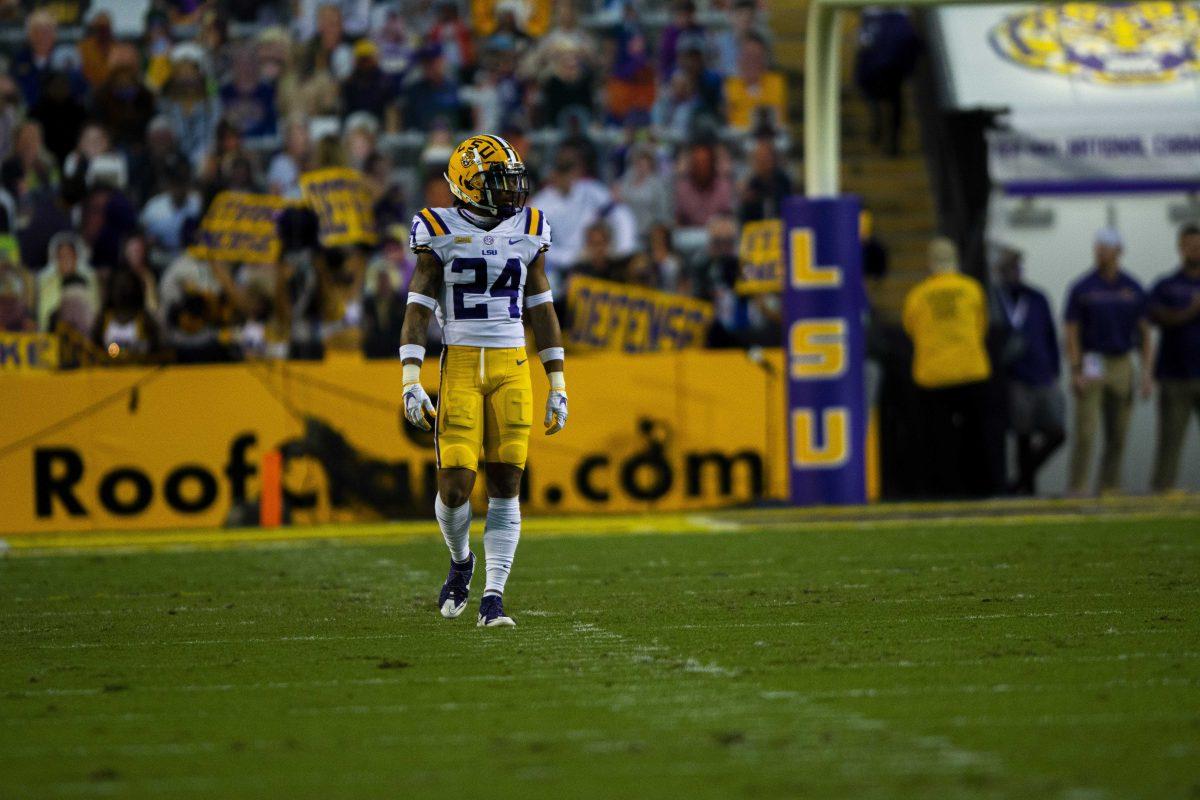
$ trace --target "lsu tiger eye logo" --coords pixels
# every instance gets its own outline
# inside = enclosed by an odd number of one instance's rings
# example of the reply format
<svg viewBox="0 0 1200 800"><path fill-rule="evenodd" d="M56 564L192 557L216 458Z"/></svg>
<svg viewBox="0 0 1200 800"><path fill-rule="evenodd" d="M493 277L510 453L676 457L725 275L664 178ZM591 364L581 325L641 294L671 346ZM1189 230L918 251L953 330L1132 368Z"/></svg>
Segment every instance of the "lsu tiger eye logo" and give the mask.
<svg viewBox="0 0 1200 800"><path fill-rule="evenodd" d="M1106 85L1166 84L1200 74L1200 2L1128 2L1107 4L1091 3L1070 3L1059 6L1037 8L1010 15L992 29L989 35L990 44L1000 56L1022 67Z"/></svg>

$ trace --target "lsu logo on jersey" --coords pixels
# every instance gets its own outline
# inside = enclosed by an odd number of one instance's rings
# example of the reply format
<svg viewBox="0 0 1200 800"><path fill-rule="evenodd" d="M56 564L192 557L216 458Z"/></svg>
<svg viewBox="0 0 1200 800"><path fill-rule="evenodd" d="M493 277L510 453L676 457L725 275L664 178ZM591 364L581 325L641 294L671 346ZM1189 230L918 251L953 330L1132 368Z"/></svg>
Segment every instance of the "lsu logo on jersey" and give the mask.
<svg viewBox="0 0 1200 800"><path fill-rule="evenodd" d="M990 45L1003 58L1022 67L1109 85L1137 85L1170 83L1200 74L1200 49L1197 45L1197 32L1200 28L1200 4L1193 2L1080 3L1043 6L1010 15L993 28L989 36Z"/></svg>

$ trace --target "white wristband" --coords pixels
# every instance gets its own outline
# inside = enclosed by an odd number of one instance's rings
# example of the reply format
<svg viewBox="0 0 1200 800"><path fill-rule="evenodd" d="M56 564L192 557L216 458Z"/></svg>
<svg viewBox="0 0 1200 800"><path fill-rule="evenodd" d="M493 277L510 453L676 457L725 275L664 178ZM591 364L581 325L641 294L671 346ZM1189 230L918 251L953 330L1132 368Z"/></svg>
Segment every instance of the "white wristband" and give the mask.
<svg viewBox="0 0 1200 800"><path fill-rule="evenodd" d="M406 344L399 347L399 356L402 361L412 358L419 362L423 362L426 351L425 347L417 344Z"/></svg>
<svg viewBox="0 0 1200 800"><path fill-rule="evenodd" d="M404 364L402 368L402 384L405 386L415 383L420 383L420 378L421 366L417 364Z"/></svg>
<svg viewBox="0 0 1200 800"><path fill-rule="evenodd" d="M555 360L565 360L565 349L562 347L550 347L539 351L538 355L543 364Z"/></svg>
<svg viewBox="0 0 1200 800"><path fill-rule="evenodd" d="M548 373L549 384L552 390L556 390L565 391L565 377L563 371L556 371Z"/></svg>
<svg viewBox="0 0 1200 800"><path fill-rule="evenodd" d="M525 304L527 310L539 305L553 302L553 298L552 291L548 290L544 292L527 296Z"/></svg>
<svg viewBox="0 0 1200 800"><path fill-rule="evenodd" d="M419 304L431 310L436 310L437 302L434 298L414 292L410 292L407 297L407 304Z"/></svg>

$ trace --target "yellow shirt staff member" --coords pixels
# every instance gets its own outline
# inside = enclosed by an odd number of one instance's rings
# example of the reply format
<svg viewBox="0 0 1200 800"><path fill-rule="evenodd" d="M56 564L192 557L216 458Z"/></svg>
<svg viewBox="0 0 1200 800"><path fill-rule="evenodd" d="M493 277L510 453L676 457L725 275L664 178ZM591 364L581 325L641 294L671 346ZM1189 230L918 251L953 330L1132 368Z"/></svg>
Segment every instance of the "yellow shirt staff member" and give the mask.
<svg viewBox="0 0 1200 800"><path fill-rule="evenodd" d="M912 288L906 297L903 310L903 326L914 345L913 380L922 388L937 388L985 380L990 377L990 364L985 346L988 323L987 305L983 289L976 279L958 273L956 252L950 240L937 239L930 245L930 265L931 275Z"/></svg>
<svg viewBox="0 0 1200 800"><path fill-rule="evenodd" d="M921 481L921 494L930 498L982 496L998 489L1003 477L995 474L995 460L990 457L987 432L989 360L984 346L988 320L984 291L975 279L959 274L957 251L950 239L937 238L929 246L929 277L911 289L904 303L903 324L914 345L913 375L916 384L919 415L911 429L915 455L911 468Z"/></svg>

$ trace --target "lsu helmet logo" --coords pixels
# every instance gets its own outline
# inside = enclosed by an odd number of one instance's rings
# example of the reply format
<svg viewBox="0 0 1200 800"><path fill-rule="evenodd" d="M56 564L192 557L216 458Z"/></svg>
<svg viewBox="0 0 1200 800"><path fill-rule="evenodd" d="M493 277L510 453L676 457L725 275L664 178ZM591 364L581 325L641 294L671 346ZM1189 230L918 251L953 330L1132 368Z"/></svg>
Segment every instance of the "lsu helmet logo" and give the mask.
<svg viewBox="0 0 1200 800"><path fill-rule="evenodd" d="M1059 6L1046 6L1010 15L993 28L989 36L990 45L1003 58L1022 67L1106 85L1132 85L1165 84L1200 74L1200 2L1127 2L1110 4L1090 3L1070 3Z"/></svg>

